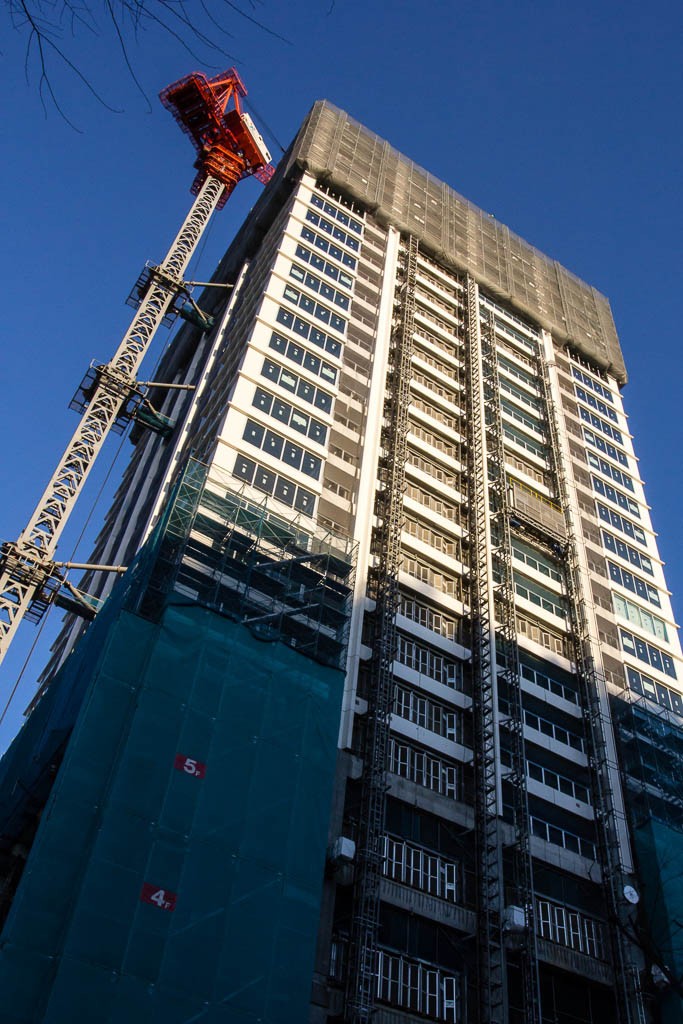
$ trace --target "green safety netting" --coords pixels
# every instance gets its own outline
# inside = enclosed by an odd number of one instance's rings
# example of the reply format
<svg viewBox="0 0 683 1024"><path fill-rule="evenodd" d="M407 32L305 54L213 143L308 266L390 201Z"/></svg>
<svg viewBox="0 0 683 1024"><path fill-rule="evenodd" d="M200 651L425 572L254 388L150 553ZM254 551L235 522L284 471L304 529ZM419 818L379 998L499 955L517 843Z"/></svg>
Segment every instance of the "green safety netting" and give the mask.
<svg viewBox="0 0 683 1024"><path fill-rule="evenodd" d="M170 606L156 624L119 610L98 643L90 643L90 676L83 704L2 935L0 954L0 1020L7 1023L102 1021L121 1022L258 1021L282 1024L307 1018L334 771L343 674L304 657L282 643L256 640L246 627L204 608ZM195 774L183 769L185 757L200 763ZM176 901L173 910L157 904Z"/></svg>
<svg viewBox="0 0 683 1024"><path fill-rule="evenodd" d="M652 946L645 951L672 969L678 978L683 978L683 887L681 873L683 869L683 832L665 821L650 817L638 825L634 831L635 852L640 869L643 907L647 917ZM679 994L666 988L660 994L658 1011L661 1024L683 1024L683 1003Z"/></svg>

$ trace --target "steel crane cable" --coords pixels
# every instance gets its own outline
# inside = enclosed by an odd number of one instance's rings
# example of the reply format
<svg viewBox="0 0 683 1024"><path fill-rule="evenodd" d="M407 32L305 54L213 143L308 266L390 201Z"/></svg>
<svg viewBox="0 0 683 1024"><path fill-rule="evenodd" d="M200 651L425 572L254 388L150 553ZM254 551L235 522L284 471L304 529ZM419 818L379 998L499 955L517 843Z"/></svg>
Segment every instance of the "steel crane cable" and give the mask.
<svg viewBox="0 0 683 1024"><path fill-rule="evenodd" d="M0 715L0 726L1 726L13 701L27 667L32 657L45 625L48 619L50 608L42 619L15 683Z"/></svg>
<svg viewBox="0 0 683 1024"><path fill-rule="evenodd" d="M125 441L128 434L127 430L123 432L119 445L97 493L92 501L86 518L77 540L75 542L71 555L68 561L75 561L77 550L82 541L93 515L120 455Z"/></svg>
<svg viewBox="0 0 683 1024"><path fill-rule="evenodd" d="M127 430L122 437L115 455L95 497L92 502L87 516L79 535L74 544L71 555L68 561L73 561L97 506L100 500L121 452L127 435ZM0 715L0 724L1 726L15 697L19 686L34 653L48 619L53 606L50 605L40 623L33 642L23 663L16 681Z"/></svg>

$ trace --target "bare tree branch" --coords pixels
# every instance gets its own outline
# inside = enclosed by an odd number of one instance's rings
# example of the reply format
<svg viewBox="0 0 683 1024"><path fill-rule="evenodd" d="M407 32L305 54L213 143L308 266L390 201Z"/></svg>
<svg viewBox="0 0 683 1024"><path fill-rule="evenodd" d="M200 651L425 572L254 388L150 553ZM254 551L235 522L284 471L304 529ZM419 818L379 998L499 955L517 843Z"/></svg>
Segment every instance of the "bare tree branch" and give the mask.
<svg viewBox="0 0 683 1024"><path fill-rule="evenodd" d="M206 56L236 59L221 46L220 38L233 38L224 23L229 19L240 18L282 42L291 46L291 41L270 27L262 18L254 16L257 6L256 0L200 0L199 5L188 5L185 0L104 0L99 11L92 0L0 0L8 16L11 29L24 38L26 47L24 65L27 82L37 75L38 93L46 115L50 103L72 128L79 130L65 111L57 83L60 72L65 70L74 75L92 96L106 109L117 113L122 112L107 101L85 71L78 55L84 32L104 39L109 33L120 55L126 75L150 109L150 100L141 82L137 64L131 50L132 44L139 45L145 32L152 29L160 30L181 46L198 63L211 68Z"/></svg>
<svg viewBox="0 0 683 1024"><path fill-rule="evenodd" d="M41 8L44 0L38 0L31 10L31 0L8 0L11 16L20 19L20 24L29 30L25 61L25 72L28 82L30 75L29 68L32 48L35 44L40 74L38 88L42 106L46 113L45 97L46 93L59 113L74 130L79 131L63 110L56 96L48 71L46 52L51 51L72 71L91 94L107 109L114 113L122 112L109 105L63 50L54 40L54 24L46 21L35 14L35 7Z"/></svg>

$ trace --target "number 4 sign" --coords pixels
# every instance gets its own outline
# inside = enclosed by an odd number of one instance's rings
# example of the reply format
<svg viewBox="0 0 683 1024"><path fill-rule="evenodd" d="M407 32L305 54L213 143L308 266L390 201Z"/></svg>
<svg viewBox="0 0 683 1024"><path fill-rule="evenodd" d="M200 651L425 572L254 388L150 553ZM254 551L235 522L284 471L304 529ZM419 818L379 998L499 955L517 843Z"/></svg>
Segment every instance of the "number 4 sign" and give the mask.
<svg viewBox="0 0 683 1024"><path fill-rule="evenodd" d="M176 754L174 765L175 769L199 779L203 779L206 773L206 764L195 759L187 757L181 754Z"/></svg>
<svg viewBox="0 0 683 1024"><path fill-rule="evenodd" d="M154 905L160 909L171 911L175 909L177 894L165 889L149 883L143 883L140 895L140 901Z"/></svg>

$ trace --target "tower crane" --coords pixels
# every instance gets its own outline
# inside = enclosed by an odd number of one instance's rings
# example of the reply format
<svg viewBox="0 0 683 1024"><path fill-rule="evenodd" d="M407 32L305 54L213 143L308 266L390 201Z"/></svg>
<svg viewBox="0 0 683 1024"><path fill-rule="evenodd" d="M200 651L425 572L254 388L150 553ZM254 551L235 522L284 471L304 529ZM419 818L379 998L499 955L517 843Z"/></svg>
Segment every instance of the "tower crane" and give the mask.
<svg viewBox="0 0 683 1024"><path fill-rule="evenodd" d="M274 172L266 146L249 115L242 110L241 99L248 94L235 68L209 79L201 73L193 73L165 88L160 95L161 103L170 111L197 151L196 174L191 190L196 198L164 260L158 265L148 264L136 286L133 303L138 308L129 328L109 363L92 366L78 394L81 419L31 518L17 541L0 544L0 662L25 614L37 621L64 585L73 594L75 590L64 577L68 564L54 561L57 544L92 467L111 429L119 427L141 410L140 421L155 429L154 417L145 403L143 385L136 379L139 367L159 326L179 315L206 328L211 323L188 295L192 284L182 278L214 210L222 208L240 180L253 174L265 184ZM163 433L161 417L155 427Z"/></svg>

